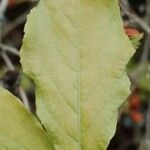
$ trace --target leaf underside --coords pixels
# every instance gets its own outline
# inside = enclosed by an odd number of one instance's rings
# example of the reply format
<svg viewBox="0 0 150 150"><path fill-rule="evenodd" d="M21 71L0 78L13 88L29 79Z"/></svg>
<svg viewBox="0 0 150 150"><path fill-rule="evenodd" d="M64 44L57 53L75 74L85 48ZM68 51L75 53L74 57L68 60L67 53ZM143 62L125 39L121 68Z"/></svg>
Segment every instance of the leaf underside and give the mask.
<svg viewBox="0 0 150 150"><path fill-rule="evenodd" d="M115 131L118 107L125 100L129 93L129 82L125 69L126 65L134 51L133 47L124 33L117 0L41 0L36 8L33 9L29 15L25 29L25 36L23 42L23 46L20 53L23 71L35 81L37 114L48 133L45 133L35 118L30 115L18 102L14 100L15 98L4 90L0 90L0 97L3 96L2 99L6 99L6 104L0 98L0 102L4 105L11 104L7 107L0 106L0 122L7 116L7 121L0 125L0 133L3 133L10 138L10 141L16 138L25 148L31 150L35 149L40 150L105 150L109 142ZM6 133L4 126L10 122L14 122L11 127ZM2 146L4 140L2 135L0 134L0 148L8 149ZM20 129L16 134L12 132L16 127ZM16 143L14 150L19 149ZM27 132L24 131L26 125L27 127ZM28 139L27 135L31 135L31 137ZM15 114L12 113L8 111L14 111ZM55 146L53 147L51 143Z"/></svg>

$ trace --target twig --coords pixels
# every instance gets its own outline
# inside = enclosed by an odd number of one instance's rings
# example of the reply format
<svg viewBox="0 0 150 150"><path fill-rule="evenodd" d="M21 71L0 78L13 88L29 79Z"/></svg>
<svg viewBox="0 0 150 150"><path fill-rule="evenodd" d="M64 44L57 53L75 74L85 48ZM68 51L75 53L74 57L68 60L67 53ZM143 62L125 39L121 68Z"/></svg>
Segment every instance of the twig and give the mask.
<svg viewBox="0 0 150 150"><path fill-rule="evenodd" d="M144 63L148 61L149 52L150 46L150 34L147 33L145 36L144 46L143 50L143 54L141 58L141 63ZM148 0L147 0L146 9L145 21L149 24L147 25L150 25L150 1Z"/></svg>
<svg viewBox="0 0 150 150"><path fill-rule="evenodd" d="M4 13L6 9L8 4L8 0L1 0L0 7L0 42L2 38L1 36L2 32L1 30L2 28L2 21L4 18Z"/></svg>
<svg viewBox="0 0 150 150"><path fill-rule="evenodd" d="M5 52L1 52L3 53L1 55L7 66L9 70L15 70L15 68L11 61Z"/></svg>
<svg viewBox="0 0 150 150"><path fill-rule="evenodd" d="M2 19L4 17L4 13L6 9L8 4L8 0L2 0L0 4L0 18Z"/></svg>
<svg viewBox="0 0 150 150"><path fill-rule="evenodd" d="M21 87L23 86L19 86L19 95L20 95L23 102L26 107L30 112L31 110L28 98L23 88Z"/></svg>
<svg viewBox="0 0 150 150"><path fill-rule="evenodd" d="M28 12L24 13L20 16L17 18L12 22L7 25L6 26L3 30L2 34L2 38L3 37L9 33L15 28L17 28L15 27L21 24L26 21L27 13Z"/></svg>
<svg viewBox="0 0 150 150"><path fill-rule="evenodd" d="M19 95L20 95L22 100L25 105L26 108L30 111L31 111L31 107L30 106L29 101L26 94L24 90L20 85L19 87ZM6 64L9 70L15 70L15 67L9 58L4 51L2 54L2 57Z"/></svg>
<svg viewBox="0 0 150 150"><path fill-rule="evenodd" d="M19 56L18 50L16 48L6 45L2 43L0 43L0 48L4 51L8 51L15 55Z"/></svg>

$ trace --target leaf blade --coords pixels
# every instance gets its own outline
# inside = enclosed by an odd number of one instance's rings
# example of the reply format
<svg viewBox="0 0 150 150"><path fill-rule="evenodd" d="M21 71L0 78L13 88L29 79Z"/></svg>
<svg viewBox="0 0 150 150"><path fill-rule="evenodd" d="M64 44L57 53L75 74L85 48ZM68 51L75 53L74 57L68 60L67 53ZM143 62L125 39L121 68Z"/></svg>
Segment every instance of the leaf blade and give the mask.
<svg viewBox="0 0 150 150"><path fill-rule="evenodd" d="M41 0L38 7L32 11L25 29L26 33L23 46L21 53L22 58L21 61L24 72L28 74L34 81L36 86L37 112L45 127L54 137L55 149L65 149L101 150L105 149L114 132L117 118L117 108L126 97L129 92L129 82L125 72L125 68L126 64L133 53L133 49L127 38L124 34L117 1L94 1L88 0L72 1L68 0L58 1L47 1ZM42 61L38 63L39 59ZM37 35L37 29L39 32Z"/></svg>
<svg viewBox="0 0 150 150"><path fill-rule="evenodd" d="M29 150L37 149L48 150L53 150L53 147L48 139L48 138L41 126L38 122L24 107L15 96L14 96L7 91L1 88L0 89L0 137L0 149L4 149L18 150L16 149L24 150L28 149Z"/></svg>

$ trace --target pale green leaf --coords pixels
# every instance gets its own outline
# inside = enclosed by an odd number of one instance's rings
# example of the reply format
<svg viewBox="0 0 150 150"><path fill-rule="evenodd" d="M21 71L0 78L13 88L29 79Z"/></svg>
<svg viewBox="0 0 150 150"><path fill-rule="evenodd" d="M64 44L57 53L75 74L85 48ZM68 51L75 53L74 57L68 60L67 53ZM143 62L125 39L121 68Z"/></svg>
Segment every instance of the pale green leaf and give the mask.
<svg viewBox="0 0 150 150"><path fill-rule="evenodd" d="M53 150L52 143L48 140L47 136L42 128L40 124L35 117L34 117L28 112L27 111L18 99L16 98L11 94L5 90L1 88L0 89L0 150Z"/></svg>
<svg viewBox="0 0 150 150"><path fill-rule="evenodd" d="M115 131L118 107L125 100L129 93L129 81L126 75L125 67L134 50L124 32L117 0L41 0L36 8L30 13L25 29L25 36L23 42L23 47L21 51L21 61L24 72L34 80L36 89L36 95L37 113L48 132L51 140L53 140L56 150L105 150L108 144Z"/></svg>

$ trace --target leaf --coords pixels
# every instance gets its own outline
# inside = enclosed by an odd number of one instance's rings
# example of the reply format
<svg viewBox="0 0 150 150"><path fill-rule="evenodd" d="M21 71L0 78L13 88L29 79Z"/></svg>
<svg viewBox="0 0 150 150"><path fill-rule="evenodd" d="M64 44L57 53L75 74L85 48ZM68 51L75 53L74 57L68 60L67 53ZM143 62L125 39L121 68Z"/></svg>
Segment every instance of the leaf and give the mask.
<svg viewBox="0 0 150 150"><path fill-rule="evenodd" d="M36 89L36 96L37 114L48 132L51 140L53 140L56 150L105 150L108 144L115 131L118 107L125 100L129 93L129 81L126 75L125 67L129 59L134 51L132 46L124 32L119 10L118 1L110 0L109 1L103 0L41 0L37 8L34 9L29 16L25 29L25 35L21 52L21 61L24 72L34 80Z"/></svg>
<svg viewBox="0 0 150 150"><path fill-rule="evenodd" d="M138 49L141 43L140 41L143 37L145 35L141 32L140 32L137 30L133 28L130 28L126 27L125 30L126 35L127 34L133 45L135 49Z"/></svg>
<svg viewBox="0 0 150 150"><path fill-rule="evenodd" d="M38 121L28 112L27 111L19 101L18 99L5 90L1 88L0 89L0 150L35 150L33 149L40 150L53 150L53 148L50 141L48 140L47 136Z"/></svg>

